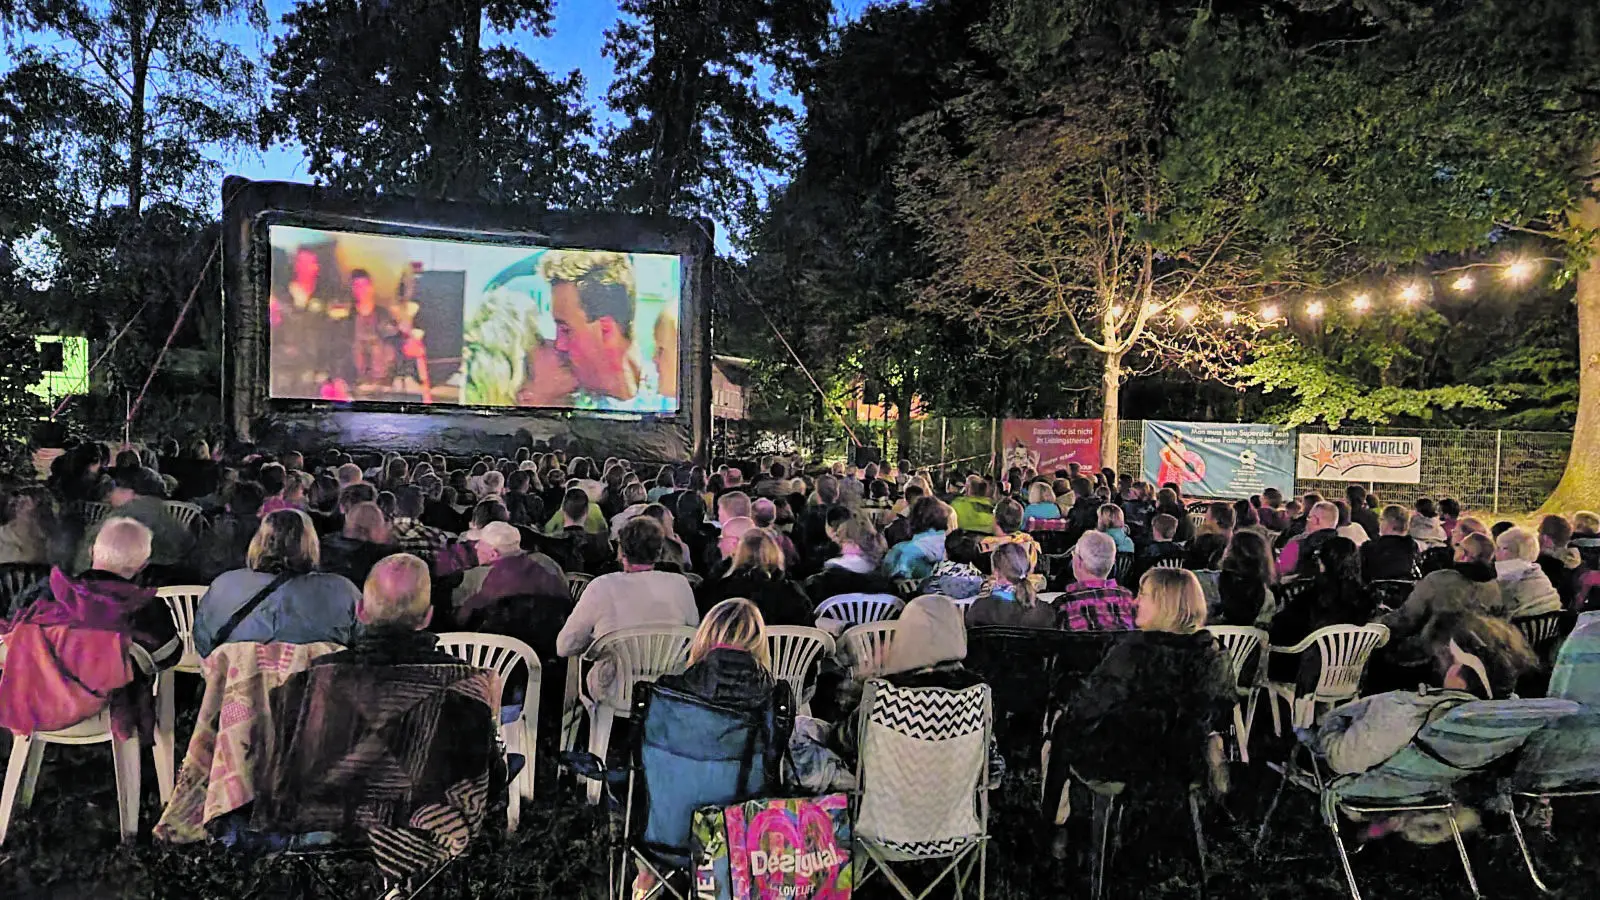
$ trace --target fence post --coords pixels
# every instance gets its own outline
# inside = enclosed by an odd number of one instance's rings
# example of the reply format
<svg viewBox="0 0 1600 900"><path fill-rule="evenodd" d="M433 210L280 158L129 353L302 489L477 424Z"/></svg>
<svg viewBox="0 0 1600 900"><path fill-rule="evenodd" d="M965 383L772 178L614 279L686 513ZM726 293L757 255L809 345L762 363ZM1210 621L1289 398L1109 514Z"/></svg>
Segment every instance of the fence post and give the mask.
<svg viewBox="0 0 1600 900"><path fill-rule="evenodd" d="M1493 479L1493 513L1497 516L1500 498L1501 467L1502 461L1502 442L1503 430L1497 428L1496 435L1495 461Z"/></svg>
<svg viewBox="0 0 1600 900"><path fill-rule="evenodd" d="M1375 494L1375 473L1374 476L1369 479L1368 494ZM1377 427L1375 424L1371 429L1371 436L1376 437Z"/></svg>
<svg viewBox="0 0 1600 900"><path fill-rule="evenodd" d="M948 417L941 417L939 460L939 470L942 474L945 466L947 439Z"/></svg>
<svg viewBox="0 0 1600 900"><path fill-rule="evenodd" d="M988 472L995 473L998 461L998 418L991 418L991 432L989 446L989 451Z"/></svg>

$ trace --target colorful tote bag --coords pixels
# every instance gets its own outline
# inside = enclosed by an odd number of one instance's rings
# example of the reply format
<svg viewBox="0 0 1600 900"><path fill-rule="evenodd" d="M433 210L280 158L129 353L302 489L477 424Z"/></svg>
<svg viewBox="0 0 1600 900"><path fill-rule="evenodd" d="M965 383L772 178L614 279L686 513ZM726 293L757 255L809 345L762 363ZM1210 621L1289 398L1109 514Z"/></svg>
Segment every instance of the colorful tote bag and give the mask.
<svg viewBox="0 0 1600 900"><path fill-rule="evenodd" d="M853 882L851 859L852 834L848 800L845 794L831 794L818 797L754 800L724 808L705 808L696 812L692 829L696 900L849 900Z"/></svg>

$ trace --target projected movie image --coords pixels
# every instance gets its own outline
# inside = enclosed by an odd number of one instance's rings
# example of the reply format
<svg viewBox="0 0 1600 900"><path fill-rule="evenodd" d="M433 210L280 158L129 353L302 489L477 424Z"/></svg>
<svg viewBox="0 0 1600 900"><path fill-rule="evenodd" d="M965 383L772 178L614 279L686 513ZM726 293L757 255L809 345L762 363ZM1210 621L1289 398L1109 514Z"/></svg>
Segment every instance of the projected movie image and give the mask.
<svg viewBox="0 0 1600 900"><path fill-rule="evenodd" d="M268 228L272 255L269 317L271 397L279 399L546 408L672 414L678 410L678 365L681 294L680 259L674 255L501 245L276 226Z"/></svg>

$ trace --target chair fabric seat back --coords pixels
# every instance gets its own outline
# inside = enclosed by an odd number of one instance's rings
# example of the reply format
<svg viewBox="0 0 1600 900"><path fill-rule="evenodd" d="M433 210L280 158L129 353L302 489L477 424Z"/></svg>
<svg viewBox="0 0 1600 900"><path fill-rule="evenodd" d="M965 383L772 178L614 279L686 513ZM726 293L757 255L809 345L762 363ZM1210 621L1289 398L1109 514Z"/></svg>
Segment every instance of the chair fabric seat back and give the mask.
<svg viewBox="0 0 1600 900"><path fill-rule="evenodd" d="M634 762L644 792L644 826L640 840L643 847L672 866L687 866L689 859L691 827L694 810L708 806L724 807L774 792L778 782L781 757L794 723L788 684L780 679L769 704L763 709L745 711L714 705L697 696L655 684L640 683L634 690L634 719L639 722Z"/></svg>
<svg viewBox="0 0 1600 900"><path fill-rule="evenodd" d="M981 684L958 691L939 688L901 688L878 679L869 682L862 701L858 779L861 795L855 834L857 839L878 846L891 861L947 856L984 835L976 795L987 773L987 755L992 717L990 688Z"/></svg>
<svg viewBox="0 0 1600 900"><path fill-rule="evenodd" d="M841 664L850 670L852 677L863 680L881 675L885 670L888 652L898 629L896 622L875 622L850 627L838 639L838 652Z"/></svg>
<svg viewBox="0 0 1600 900"><path fill-rule="evenodd" d="M852 626L892 619L899 615L905 604L900 598L884 594L848 593L836 595L826 600L817 607L816 613L818 620L827 619L840 621Z"/></svg>
<svg viewBox="0 0 1600 900"><path fill-rule="evenodd" d="M1580 709L1576 703L1564 700L1542 698L1465 702L1423 727L1407 746L1378 766L1362 773L1335 780L1329 790L1340 802L1349 804L1396 805L1449 797L1454 784L1468 777L1482 773L1519 750L1535 731Z"/></svg>

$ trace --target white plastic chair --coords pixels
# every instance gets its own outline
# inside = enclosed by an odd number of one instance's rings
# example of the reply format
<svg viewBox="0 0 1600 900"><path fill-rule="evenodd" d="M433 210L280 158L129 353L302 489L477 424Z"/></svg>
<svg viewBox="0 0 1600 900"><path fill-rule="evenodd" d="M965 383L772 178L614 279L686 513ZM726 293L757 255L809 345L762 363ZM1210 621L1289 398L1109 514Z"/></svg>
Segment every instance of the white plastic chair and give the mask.
<svg viewBox="0 0 1600 900"><path fill-rule="evenodd" d="M1183 560L1176 558L1159 559L1152 568L1163 569L1183 569Z"/></svg>
<svg viewBox="0 0 1600 900"><path fill-rule="evenodd" d="M109 707L103 707L99 712L76 724L60 730L23 735L13 734L10 757L0 792L0 845L4 844L14 810L19 806L28 810L32 801L47 744L80 745L112 743L112 755L118 805L120 837L125 842L133 841L138 829L141 772L138 736L117 742L113 736ZM129 655L134 666L146 672L155 670L148 652L136 645L131 645ZM0 660L4 659L4 647L0 644Z"/></svg>
<svg viewBox="0 0 1600 900"><path fill-rule="evenodd" d="M1193 528L1198 530L1205 524L1207 517L1207 511L1192 511L1187 514L1188 519Z"/></svg>
<svg viewBox="0 0 1600 900"><path fill-rule="evenodd" d="M184 650L179 662L158 675L158 718L153 752L160 796L164 804L171 800L176 768L175 745L175 672L201 675L201 658L194 645L193 630L198 603L208 589L206 585L181 585L157 588L156 596L165 602Z"/></svg>
<svg viewBox="0 0 1600 900"><path fill-rule="evenodd" d="M767 628L768 645L774 677L789 681L799 714L811 715L806 692L807 679L812 667L821 656L834 654L837 645L832 637L819 629L799 626L772 626Z"/></svg>
<svg viewBox="0 0 1600 900"><path fill-rule="evenodd" d="M1248 744L1260 690L1256 672L1246 672L1245 667L1259 648L1263 654L1269 643L1268 633L1258 628L1242 626L1210 626L1205 629L1219 640L1229 660L1239 698L1235 705L1234 716L1234 733L1240 761L1248 764ZM1258 670L1262 660L1257 656Z"/></svg>
<svg viewBox="0 0 1600 900"><path fill-rule="evenodd" d="M1371 653L1386 643L1390 634L1386 626L1374 623L1362 626L1336 625L1317 630L1292 647L1269 647L1272 653L1297 654L1305 652L1315 646L1320 649L1320 669L1316 686L1309 695L1298 696L1296 682L1266 682L1266 688L1272 711L1275 734L1281 734L1281 724L1276 699L1281 698L1290 706L1292 727L1310 728L1315 724L1317 704L1332 706L1355 698L1359 693L1361 679Z"/></svg>
<svg viewBox="0 0 1600 900"><path fill-rule="evenodd" d="M542 665L535 652L525 643L513 637L469 632L452 632L439 634L439 647L471 666L493 670L499 679L501 692L518 665L526 667L527 683L523 708L518 719L510 724L500 723L501 736L508 754L515 753L524 756L524 763L508 799L508 831L515 832L520 820L520 809L523 801L532 802L534 798L539 703L542 681Z"/></svg>
<svg viewBox="0 0 1600 900"><path fill-rule="evenodd" d="M205 522L202 509L195 504L179 501L164 501L163 506L166 514L188 529L195 530L197 520L203 529Z"/></svg>
<svg viewBox="0 0 1600 900"><path fill-rule="evenodd" d="M81 501L78 506L84 525L91 526L103 520L109 515L111 508L109 504L101 502Z"/></svg>
<svg viewBox="0 0 1600 900"><path fill-rule="evenodd" d="M577 687L578 697L590 720L589 753L605 761L614 718L630 718L633 686L640 681L654 682L664 675L681 673L687 666L688 654L696 629L686 626L649 626L617 630L596 640L581 657L582 663L591 665L607 659L615 668L607 694L592 698L586 679L581 676L569 681L569 689ZM603 786L600 781L589 781L590 804L599 804ZM568 664L575 670L583 668L574 661Z"/></svg>
<svg viewBox="0 0 1600 900"><path fill-rule="evenodd" d="M830 598L818 606L816 612L818 620L830 619L854 626L891 619L898 616L906 604L899 599L885 594L847 594Z"/></svg>
<svg viewBox="0 0 1600 900"><path fill-rule="evenodd" d="M848 668L853 679L863 681L880 675L886 666L888 652L897 632L898 624L892 621L868 623L854 626L846 630L838 640L838 653L842 664Z"/></svg>
<svg viewBox="0 0 1600 900"><path fill-rule="evenodd" d="M570 594L574 602L576 602L592 580L592 576L580 573L567 573L566 579Z"/></svg>

